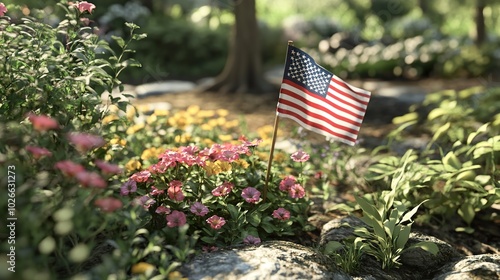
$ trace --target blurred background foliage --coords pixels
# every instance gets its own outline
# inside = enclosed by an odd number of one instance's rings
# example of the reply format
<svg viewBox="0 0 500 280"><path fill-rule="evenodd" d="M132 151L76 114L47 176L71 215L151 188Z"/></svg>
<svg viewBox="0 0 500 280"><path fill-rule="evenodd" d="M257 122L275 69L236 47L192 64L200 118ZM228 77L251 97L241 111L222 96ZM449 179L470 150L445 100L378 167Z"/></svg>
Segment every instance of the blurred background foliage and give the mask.
<svg viewBox="0 0 500 280"><path fill-rule="evenodd" d="M286 42L293 39L296 45L311 53L321 64L343 78L416 79L428 77L474 77L491 75L500 64L500 2L493 0L442 0L438 1L416 0L318 0L313 2L300 0L256 0L256 6L260 29L262 60L266 69L281 65L285 58ZM138 51L133 55L144 67L124 72L123 81L135 84L168 79L184 79L193 80L216 75L222 71L227 56L232 25L234 21L233 9L241 0L135 0L129 1L102 0L94 1L97 7L92 18L105 38L125 34L124 22L133 22L141 26L141 31L149 36L132 47ZM35 14L34 9L43 9L46 21L55 25L61 12L54 8L57 1L18 0L3 0L7 4L15 4L26 7L17 15ZM15 20L15 13L9 15Z"/></svg>

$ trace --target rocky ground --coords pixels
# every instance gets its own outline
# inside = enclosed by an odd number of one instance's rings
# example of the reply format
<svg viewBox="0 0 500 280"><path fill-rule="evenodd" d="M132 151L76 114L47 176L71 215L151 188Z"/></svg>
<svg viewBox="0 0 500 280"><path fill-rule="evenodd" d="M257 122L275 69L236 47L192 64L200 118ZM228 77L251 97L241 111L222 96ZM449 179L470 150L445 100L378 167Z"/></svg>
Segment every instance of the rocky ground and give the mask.
<svg viewBox="0 0 500 280"><path fill-rule="evenodd" d="M350 279L350 277L341 273L331 274L332 268L320 257L313 265L309 264L306 270L317 271L312 274L282 274L279 260L271 261L275 256L276 247L291 250L298 249L300 253L291 253L308 259L310 254L318 257L315 251L310 249L318 246L325 233L325 226L333 220L343 218L342 214L333 212L326 213L322 204L318 202L315 212L311 214L311 220L315 225L317 230L291 241L298 246L307 245L301 249L291 248L289 244L263 244L261 249L233 249L198 258L183 268L190 279L217 279L222 275L234 275L225 279ZM500 279L500 220L495 222L478 220L472 225L476 230L474 234L456 233L452 226L436 228L425 226L415 226L414 230L440 240L454 251L435 264L432 273L415 275L409 278L408 274L387 274L378 277L376 272L364 271L358 279L415 279L431 279L473 279L451 271L457 267L455 262L465 261L464 270L473 270L469 259L464 259L464 255L482 260L486 258L487 275L475 279ZM132 102L137 105L152 104L170 104L173 108L184 109L191 105L198 105L205 109L228 109L233 118L243 118L246 122L248 131L255 131L259 127L273 124L278 96L278 91L260 95L240 94L222 94L211 92L200 93L194 90L194 84L181 82L174 84L169 88L168 84L131 87L126 90L138 97ZM351 82L354 84L372 91L373 95L359 137L366 139L365 145L374 146L383 142L385 136L392 128L391 121L393 117L403 114L411 104L421 102L427 93L449 88L459 89L486 84L482 79L449 81L431 80L416 82L395 83L371 81L367 82ZM206 258L218 261L223 264L227 262L227 271L190 269L203 262L205 267L209 267ZM271 258L270 263L266 265L262 260L257 264L254 259L254 253ZM265 270L259 274L251 267ZM439 276L447 273L457 274L454 276ZM492 209L498 216L500 209ZM417 266L417 271L425 269ZM410 270L404 273L415 273Z"/></svg>

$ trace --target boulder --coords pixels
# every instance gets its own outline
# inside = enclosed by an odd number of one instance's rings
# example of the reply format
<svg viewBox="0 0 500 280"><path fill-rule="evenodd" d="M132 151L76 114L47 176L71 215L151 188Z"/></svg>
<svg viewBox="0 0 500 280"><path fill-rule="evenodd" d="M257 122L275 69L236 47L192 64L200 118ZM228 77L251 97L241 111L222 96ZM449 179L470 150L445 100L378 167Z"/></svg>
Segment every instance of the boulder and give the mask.
<svg viewBox="0 0 500 280"><path fill-rule="evenodd" d="M186 277L191 280L211 280L220 279L233 280L268 279L272 280L287 279L352 279L351 277L335 269L335 265L324 256L310 248L287 241L270 241L257 245L229 248L201 254L196 257L182 266L179 271Z"/></svg>
<svg viewBox="0 0 500 280"><path fill-rule="evenodd" d="M437 271L433 280L473 280L477 279L488 280L495 280L500 279L500 254L484 254L482 255L478 255L468 256L458 260L449 263Z"/></svg>

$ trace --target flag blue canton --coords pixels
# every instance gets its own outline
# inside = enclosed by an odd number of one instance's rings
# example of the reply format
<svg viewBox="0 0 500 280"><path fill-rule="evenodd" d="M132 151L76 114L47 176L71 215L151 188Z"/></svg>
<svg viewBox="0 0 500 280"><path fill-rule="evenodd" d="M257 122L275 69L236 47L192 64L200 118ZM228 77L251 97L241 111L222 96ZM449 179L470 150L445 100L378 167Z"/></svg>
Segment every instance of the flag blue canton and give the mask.
<svg viewBox="0 0 500 280"><path fill-rule="evenodd" d="M310 91L323 97L326 97L328 90L329 84L332 78L333 74L316 64L313 58L306 53L295 47L289 45L284 74L284 79L288 79Z"/></svg>

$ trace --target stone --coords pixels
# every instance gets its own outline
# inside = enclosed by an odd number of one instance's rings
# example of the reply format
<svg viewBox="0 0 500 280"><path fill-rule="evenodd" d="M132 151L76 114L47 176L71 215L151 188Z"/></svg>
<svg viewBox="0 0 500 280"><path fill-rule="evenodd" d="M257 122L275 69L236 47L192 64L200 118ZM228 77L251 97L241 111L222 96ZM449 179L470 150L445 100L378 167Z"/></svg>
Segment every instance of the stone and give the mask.
<svg viewBox="0 0 500 280"><path fill-rule="evenodd" d="M218 279L233 280L267 279L271 280L306 279L353 279L345 273L336 271L334 264L319 253L310 248L287 241L269 241L258 245L234 247L201 254L184 264L179 271L187 278L191 280L214 280Z"/></svg>
<svg viewBox="0 0 500 280"><path fill-rule="evenodd" d="M160 95L168 93L173 93L184 92L193 90L196 86L196 84L192 82L186 81L182 81L173 80L169 81L151 83L148 83L137 86L135 90L137 94L137 98L143 98L151 96Z"/></svg>
<svg viewBox="0 0 500 280"><path fill-rule="evenodd" d="M480 255L468 256L456 261L450 263L442 267L434 276L433 280L473 280L477 279L488 280L495 280L500 279L500 254L484 254Z"/></svg>

